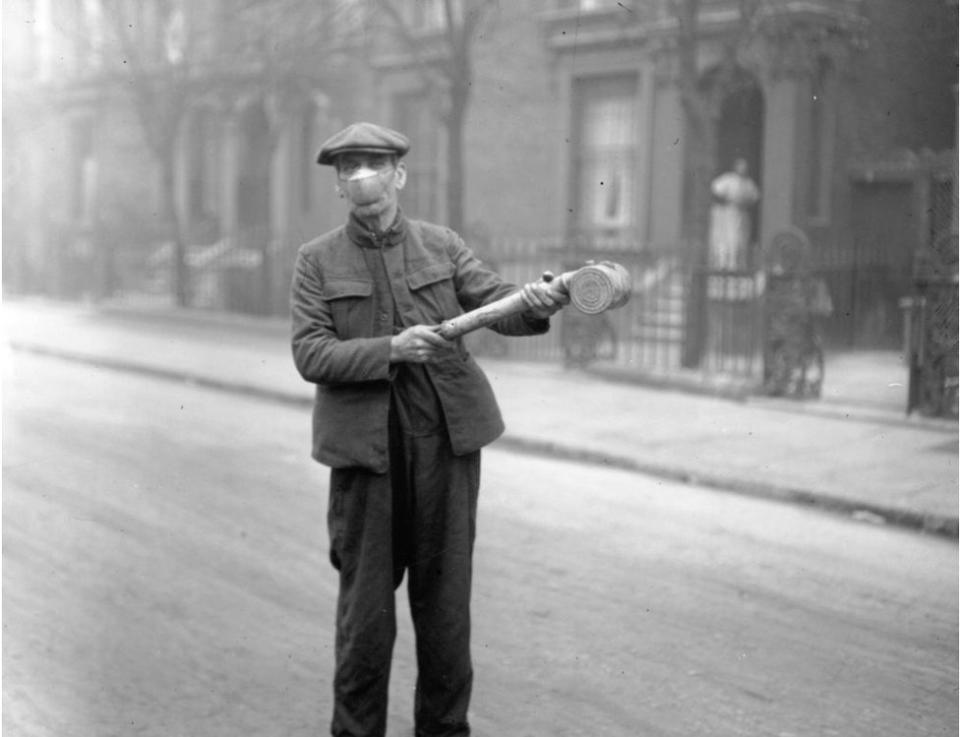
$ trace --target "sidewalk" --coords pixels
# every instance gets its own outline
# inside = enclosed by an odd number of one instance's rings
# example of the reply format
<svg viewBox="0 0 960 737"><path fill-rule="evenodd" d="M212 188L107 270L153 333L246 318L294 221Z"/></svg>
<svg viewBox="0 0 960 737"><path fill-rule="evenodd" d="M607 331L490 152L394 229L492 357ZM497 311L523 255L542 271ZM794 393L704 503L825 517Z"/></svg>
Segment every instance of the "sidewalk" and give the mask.
<svg viewBox="0 0 960 737"><path fill-rule="evenodd" d="M481 360L500 401L508 431L493 447L556 456L708 486L721 490L821 507L867 520L958 537L958 427L956 421L903 416L904 373L888 353L861 357L840 357L828 365L824 400L809 403L757 398L739 401L612 380L590 372L564 370L560 365ZM92 306L7 299L2 310L4 338L15 351L29 351L245 393L267 399L309 406L313 389L296 374L290 357L287 321L123 304Z"/></svg>

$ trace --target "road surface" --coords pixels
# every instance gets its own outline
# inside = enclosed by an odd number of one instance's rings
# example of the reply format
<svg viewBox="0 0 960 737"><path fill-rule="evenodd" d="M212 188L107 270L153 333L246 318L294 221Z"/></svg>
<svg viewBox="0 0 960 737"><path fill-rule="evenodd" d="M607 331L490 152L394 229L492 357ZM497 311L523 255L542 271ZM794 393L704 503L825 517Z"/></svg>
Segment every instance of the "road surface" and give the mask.
<svg viewBox="0 0 960 737"><path fill-rule="evenodd" d="M474 596L474 655L477 677L471 720L479 737L802 735L957 735L957 545L948 540L854 522L810 510L681 485L634 474L508 453L493 447L484 456ZM309 417L302 409L171 382L18 353L8 356L4 378L3 519L3 728L9 737L319 735L328 733L336 579L326 560L326 470L308 459ZM414 666L409 620L403 615L395 654L389 735L410 735Z"/></svg>

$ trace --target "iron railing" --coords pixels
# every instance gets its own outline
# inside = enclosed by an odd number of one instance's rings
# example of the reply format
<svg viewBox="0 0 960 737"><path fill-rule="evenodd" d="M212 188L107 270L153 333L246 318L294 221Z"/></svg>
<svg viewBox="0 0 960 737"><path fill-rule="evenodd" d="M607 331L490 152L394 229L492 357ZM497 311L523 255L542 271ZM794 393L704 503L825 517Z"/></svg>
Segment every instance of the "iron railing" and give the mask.
<svg viewBox="0 0 960 737"><path fill-rule="evenodd" d="M591 317L568 307L554 319L553 329L546 335L520 339L506 338L485 329L465 336L469 347L477 356L511 360L556 362L572 367L601 368L629 374L657 376L726 376L741 382L759 381L762 373L761 341L762 302L753 273L690 268L681 248L652 251L632 243L572 244L559 238L501 238L475 246L476 253L507 280L519 284L539 278L545 269L559 272L577 268L590 261L614 261L629 270L633 284L631 298L624 307ZM188 248L189 307L255 314L285 315L296 247L272 241L266 228L250 228L232 237ZM172 294L172 245L127 252L119 265L121 290L160 297Z"/></svg>
<svg viewBox="0 0 960 737"><path fill-rule="evenodd" d="M555 271L576 268L591 260L618 262L630 272L633 284L631 299L622 308L597 315L584 315L569 307L554 320L555 328L547 335L519 340L500 337L486 330L468 337L468 344L477 355L521 360L561 362L569 366L602 368L635 374L704 376L721 374L743 382L759 382L762 372L761 340L763 323L761 288L754 272L709 270L687 266L680 249L656 252L629 244L608 244L603 248L571 247L559 240L517 239L493 242L481 255L507 279L519 284L537 278L547 266ZM700 311L689 309L690 301L697 299L703 307Z"/></svg>
<svg viewBox="0 0 960 737"><path fill-rule="evenodd" d="M899 302L905 310L904 331L904 348L909 374L907 413L917 411L925 415L958 418L958 389L960 385L960 369L958 365L958 261L958 237L956 232L947 232L918 254L914 279L914 293Z"/></svg>

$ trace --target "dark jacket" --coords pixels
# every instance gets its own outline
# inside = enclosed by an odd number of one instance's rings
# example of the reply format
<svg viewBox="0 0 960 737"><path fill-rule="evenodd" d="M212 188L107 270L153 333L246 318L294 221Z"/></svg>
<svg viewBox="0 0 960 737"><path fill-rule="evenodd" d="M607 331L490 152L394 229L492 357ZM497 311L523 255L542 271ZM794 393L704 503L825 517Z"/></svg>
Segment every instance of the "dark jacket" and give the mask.
<svg viewBox="0 0 960 737"><path fill-rule="evenodd" d="M394 331L393 301L380 298L363 254L363 247L383 247L389 273L406 280L417 314L403 316L403 324L435 324L511 294L518 289L484 266L454 232L444 227L400 218L384 241L375 243L353 221L300 247L291 289L292 345L295 364L303 379L317 384L313 416L313 458L333 468L361 466L382 474L388 470L388 419L391 386L390 341ZM425 365L439 398L453 451L457 454L469 453L496 439L505 430L501 414L486 376L458 338L456 350L440 362ZM547 332L550 322L520 314L508 318L491 327L506 335L529 335Z"/></svg>

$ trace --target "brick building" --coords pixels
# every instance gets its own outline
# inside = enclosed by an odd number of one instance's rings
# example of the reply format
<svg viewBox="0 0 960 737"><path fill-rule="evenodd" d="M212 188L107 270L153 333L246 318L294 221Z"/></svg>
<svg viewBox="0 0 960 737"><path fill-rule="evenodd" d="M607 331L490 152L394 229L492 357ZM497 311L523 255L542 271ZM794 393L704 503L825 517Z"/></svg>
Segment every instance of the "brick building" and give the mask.
<svg viewBox="0 0 960 737"><path fill-rule="evenodd" d="M899 297L910 290L909 263L934 236L955 229L956 4L945 0L813 0L768 0L746 24L734 0L702 0L694 26L680 24L675 4L660 0L516 0L510 3L454 2L458 23L476 6L486 11L470 46L470 99L463 128L463 232L476 238L477 250L524 278L566 260L612 255L630 266L639 291L633 307L608 326L629 364L646 366L654 342L658 369L701 365L723 371L756 372L753 343L716 350L722 333L754 331L758 301L751 274L763 266L764 246L784 228L800 228L810 240L814 265L826 275L838 306L829 333L841 345L890 345L900 334ZM344 215L329 173L312 162L318 142L347 122L367 117L400 128L413 139L403 206L410 215L445 222L450 219L450 162L455 142L444 122L453 104L444 67L450 62L442 0L395 1L396 17L381 0L150 2L138 6L156 74L187 71L172 129L170 208L164 206L163 167L145 144L145 130L114 55L105 63L95 44L106 37L109 3L34 0L4 4L4 282L6 289L74 296L140 291L169 294L175 248L182 247L190 278L189 302L195 306L282 313L293 251L300 242L339 223ZM701 218L709 201L702 175L728 169L734 158L745 158L763 195L753 213L750 250L737 274L706 274ZM710 295L713 288L747 309L728 313L731 325L710 324ZM706 128L691 129L690 100L700 100ZM530 348L550 356L556 344Z"/></svg>

